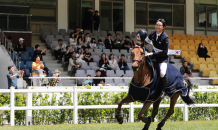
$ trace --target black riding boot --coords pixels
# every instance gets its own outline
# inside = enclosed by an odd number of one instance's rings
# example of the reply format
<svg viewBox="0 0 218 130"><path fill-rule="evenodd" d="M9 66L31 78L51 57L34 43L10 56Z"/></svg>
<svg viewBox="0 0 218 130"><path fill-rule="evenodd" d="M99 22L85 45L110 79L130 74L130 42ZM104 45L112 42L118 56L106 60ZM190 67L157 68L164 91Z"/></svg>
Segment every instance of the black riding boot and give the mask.
<svg viewBox="0 0 218 130"><path fill-rule="evenodd" d="M167 79L166 74L162 79L161 77L163 86L163 92L160 98L162 98L163 99L165 95L165 90L167 83Z"/></svg>

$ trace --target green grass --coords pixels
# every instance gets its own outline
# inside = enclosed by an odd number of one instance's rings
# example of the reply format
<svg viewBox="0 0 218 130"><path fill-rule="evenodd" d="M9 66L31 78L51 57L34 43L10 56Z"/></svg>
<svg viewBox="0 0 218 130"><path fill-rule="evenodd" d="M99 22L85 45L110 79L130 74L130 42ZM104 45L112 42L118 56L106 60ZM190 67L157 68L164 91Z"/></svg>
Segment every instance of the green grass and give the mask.
<svg viewBox="0 0 218 130"><path fill-rule="evenodd" d="M17 126L13 127L7 126L0 126L0 130L140 130L144 127L144 123L125 123L121 125L120 125L116 123L106 123L104 124L87 124L69 125L53 125L45 126L47 125L31 126ZM166 122L164 128L163 126L163 130L218 130L218 121L198 121L180 122L168 122L170 121ZM152 123L149 130L156 130L157 126L158 123L156 122L154 123Z"/></svg>

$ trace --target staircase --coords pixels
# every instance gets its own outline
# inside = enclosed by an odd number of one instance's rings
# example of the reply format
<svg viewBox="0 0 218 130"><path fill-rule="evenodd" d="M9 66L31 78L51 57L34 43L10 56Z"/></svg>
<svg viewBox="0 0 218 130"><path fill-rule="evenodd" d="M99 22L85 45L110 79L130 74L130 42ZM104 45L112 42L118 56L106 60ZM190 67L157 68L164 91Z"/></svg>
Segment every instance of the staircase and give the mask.
<svg viewBox="0 0 218 130"><path fill-rule="evenodd" d="M63 68L61 63L57 63L59 62L55 61L55 57L52 54L50 49L49 48L46 52L46 54L47 55L43 56L43 60L48 68L50 71L51 69L52 74L55 70L55 69L59 69L57 70L61 71L61 73L60 77L71 77L68 75L67 68L68 67ZM32 47L36 48L35 47L36 44L40 45L41 50L43 50L46 44L41 42L40 37L40 35L32 35ZM70 79L65 79L61 81L63 87L64 86L71 86L76 84L76 80L72 79L74 80Z"/></svg>

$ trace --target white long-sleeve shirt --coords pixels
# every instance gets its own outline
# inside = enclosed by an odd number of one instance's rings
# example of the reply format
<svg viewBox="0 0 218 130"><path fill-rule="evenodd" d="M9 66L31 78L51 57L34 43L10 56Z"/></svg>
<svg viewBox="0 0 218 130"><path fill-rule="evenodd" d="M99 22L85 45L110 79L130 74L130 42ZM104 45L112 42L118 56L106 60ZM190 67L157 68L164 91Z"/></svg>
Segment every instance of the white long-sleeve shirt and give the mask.
<svg viewBox="0 0 218 130"><path fill-rule="evenodd" d="M109 61L109 65L110 67L114 67L118 66L117 62L114 58L114 61L110 60Z"/></svg>
<svg viewBox="0 0 218 130"><path fill-rule="evenodd" d="M75 41L75 38L71 38L69 39L69 42L71 46L76 46L77 43L77 41ZM75 41L75 42L74 41Z"/></svg>

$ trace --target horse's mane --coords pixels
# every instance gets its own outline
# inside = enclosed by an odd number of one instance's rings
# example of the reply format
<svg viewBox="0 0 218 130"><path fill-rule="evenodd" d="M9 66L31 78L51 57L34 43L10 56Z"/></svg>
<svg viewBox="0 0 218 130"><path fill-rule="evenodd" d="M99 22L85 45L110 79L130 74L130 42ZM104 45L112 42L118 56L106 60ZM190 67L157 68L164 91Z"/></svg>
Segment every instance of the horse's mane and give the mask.
<svg viewBox="0 0 218 130"><path fill-rule="evenodd" d="M154 68L153 64L152 59L151 61L150 57L145 57L146 65L148 67L149 71L153 71L153 66Z"/></svg>

